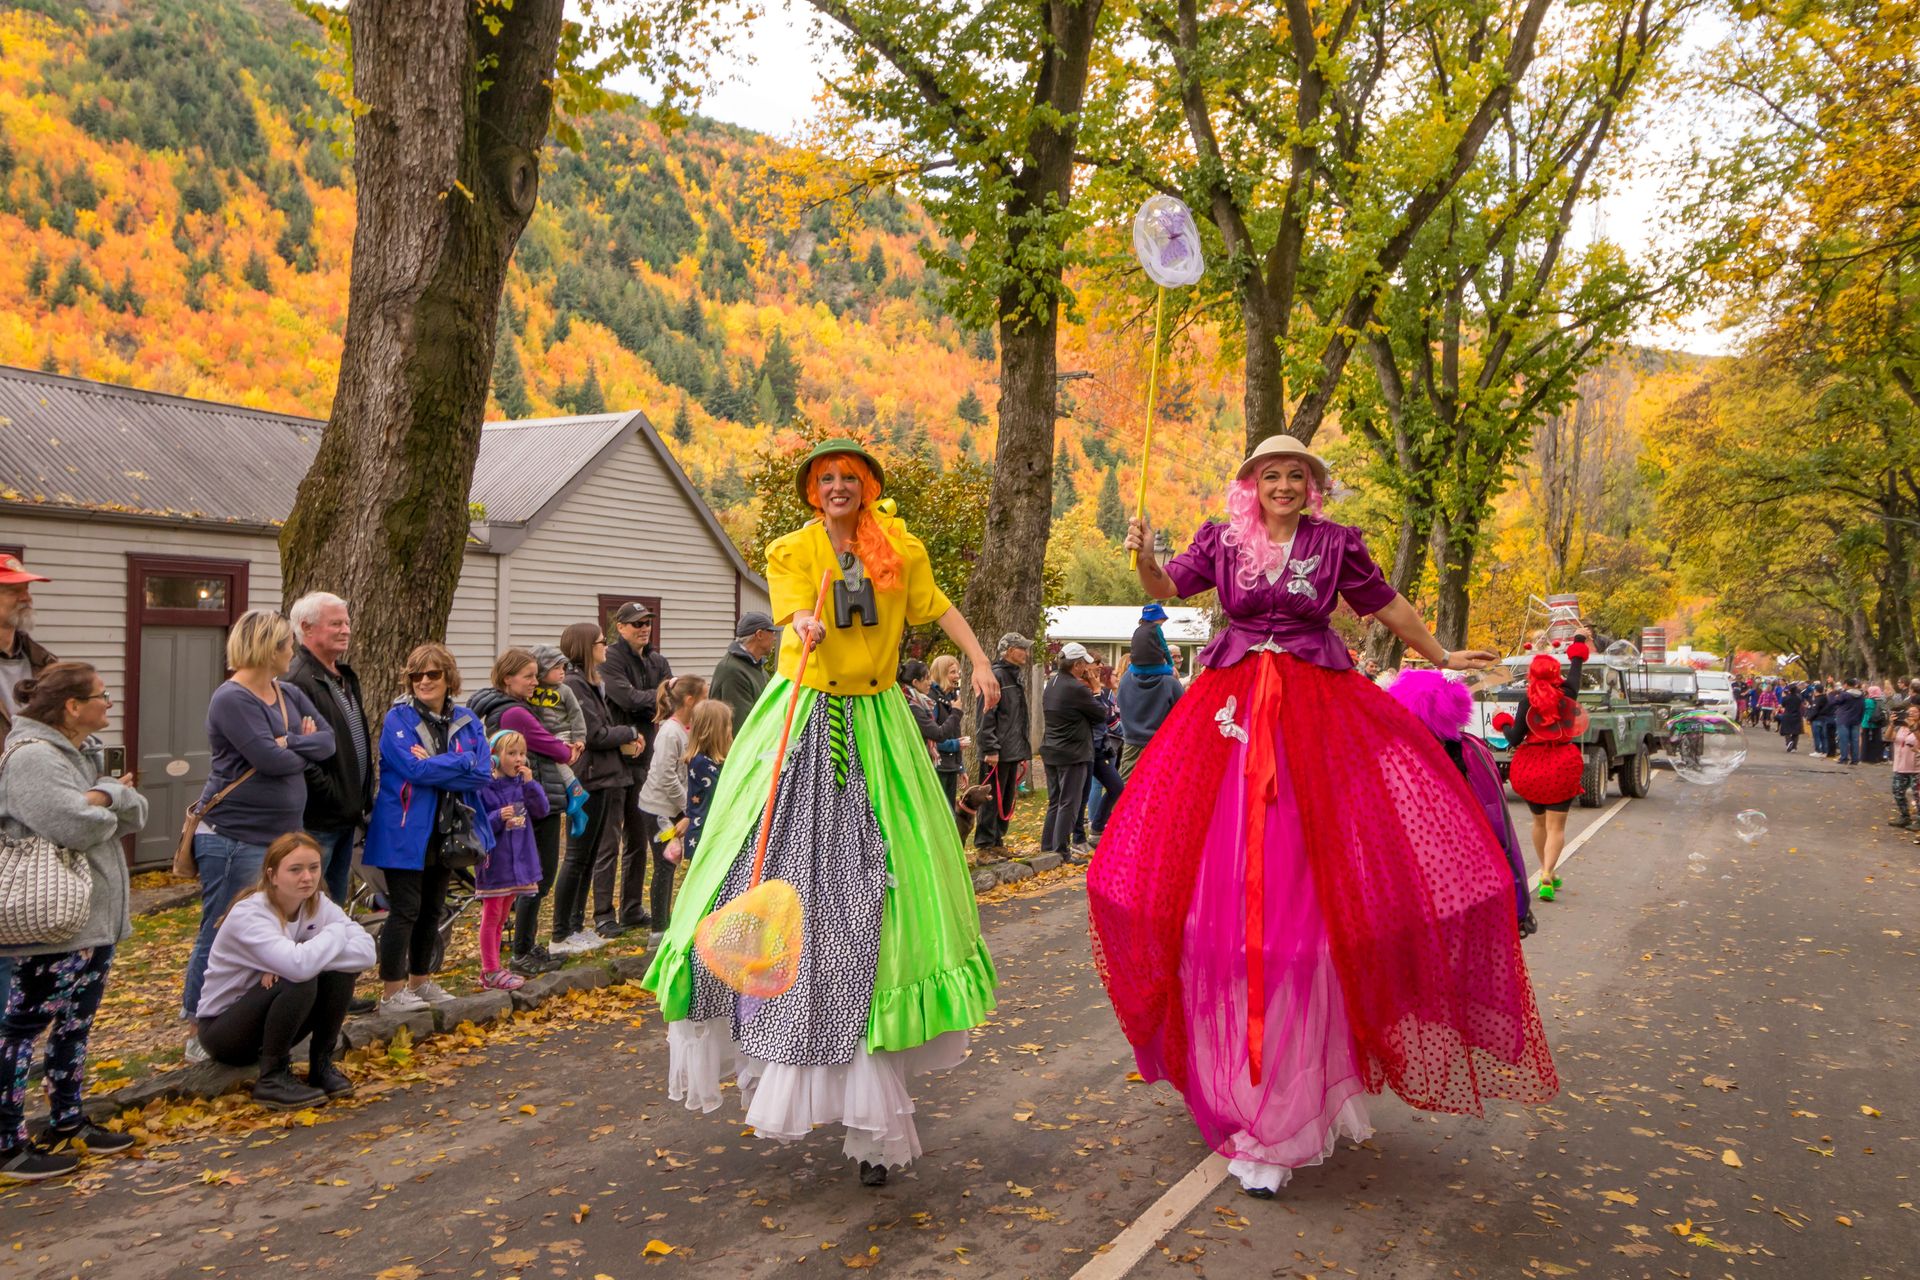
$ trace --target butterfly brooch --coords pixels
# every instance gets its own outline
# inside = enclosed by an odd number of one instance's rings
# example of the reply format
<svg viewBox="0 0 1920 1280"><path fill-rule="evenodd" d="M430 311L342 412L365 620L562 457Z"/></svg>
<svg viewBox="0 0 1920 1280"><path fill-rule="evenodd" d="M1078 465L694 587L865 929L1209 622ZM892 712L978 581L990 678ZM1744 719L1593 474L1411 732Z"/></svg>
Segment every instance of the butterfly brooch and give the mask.
<svg viewBox="0 0 1920 1280"><path fill-rule="evenodd" d="M1233 696L1229 696L1225 704L1214 716L1221 736L1237 740L1244 744L1250 741L1246 730L1234 722L1238 700Z"/></svg>
<svg viewBox="0 0 1920 1280"><path fill-rule="evenodd" d="M1288 561L1288 570L1293 575L1287 585L1287 591L1291 594L1298 594L1311 596L1318 593L1309 578L1319 567L1322 557L1317 554L1305 559L1292 559Z"/></svg>

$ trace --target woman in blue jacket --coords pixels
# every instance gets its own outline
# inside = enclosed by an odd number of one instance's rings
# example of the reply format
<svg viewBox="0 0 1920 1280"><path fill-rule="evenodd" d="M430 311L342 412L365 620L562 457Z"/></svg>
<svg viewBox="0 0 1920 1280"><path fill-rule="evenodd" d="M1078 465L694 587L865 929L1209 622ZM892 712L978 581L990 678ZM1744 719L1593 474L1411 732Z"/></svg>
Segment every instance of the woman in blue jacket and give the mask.
<svg viewBox="0 0 1920 1280"><path fill-rule="evenodd" d="M494 844L490 823L472 821L478 793L491 779L491 757L482 723L472 711L451 701L460 692L460 676L452 654L441 644L427 642L411 652L406 665L407 692L394 701L379 735L380 781L366 836L364 864L384 869L390 911L378 937L379 972L384 986L381 1009L411 1013L454 998L432 980L436 934L453 868L447 845L473 839L482 853Z"/></svg>

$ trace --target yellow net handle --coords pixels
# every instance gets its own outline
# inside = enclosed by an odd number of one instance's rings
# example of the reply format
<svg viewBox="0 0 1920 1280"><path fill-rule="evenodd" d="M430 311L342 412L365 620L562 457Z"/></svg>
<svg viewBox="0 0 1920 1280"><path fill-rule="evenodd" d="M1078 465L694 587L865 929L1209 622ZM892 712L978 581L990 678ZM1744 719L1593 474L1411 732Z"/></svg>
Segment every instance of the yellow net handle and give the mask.
<svg viewBox="0 0 1920 1280"><path fill-rule="evenodd" d="M793 722L804 681L804 674L815 642L809 634L803 641L803 650L787 707L764 813L757 840L756 855L749 889L760 885L781 776L785 761ZM830 569L823 572L813 614L814 621L820 621L832 574Z"/></svg>

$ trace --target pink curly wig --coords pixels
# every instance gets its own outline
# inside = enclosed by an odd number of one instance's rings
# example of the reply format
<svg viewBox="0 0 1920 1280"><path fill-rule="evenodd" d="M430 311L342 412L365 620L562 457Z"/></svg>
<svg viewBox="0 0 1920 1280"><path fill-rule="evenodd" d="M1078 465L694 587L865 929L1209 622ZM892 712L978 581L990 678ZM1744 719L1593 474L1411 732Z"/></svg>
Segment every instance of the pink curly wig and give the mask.
<svg viewBox="0 0 1920 1280"><path fill-rule="evenodd" d="M1256 476L1231 482L1227 490L1226 503L1229 519L1222 541L1238 550L1235 580L1242 589L1252 589L1261 577L1280 567L1286 549L1273 543L1267 532L1261 509ZM1309 468L1307 476L1307 510L1317 517L1321 514L1324 497Z"/></svg>
<svg viewBox="0 0 1920 1280"><path fill-rule="evenodd" d="M1460 739L1472 713L1472 694L1465 684L1451 680L1441 671L1417 668L1403 671L1388 690L1389 695L1406 707L1436 736L1449 741Z"/></svg>

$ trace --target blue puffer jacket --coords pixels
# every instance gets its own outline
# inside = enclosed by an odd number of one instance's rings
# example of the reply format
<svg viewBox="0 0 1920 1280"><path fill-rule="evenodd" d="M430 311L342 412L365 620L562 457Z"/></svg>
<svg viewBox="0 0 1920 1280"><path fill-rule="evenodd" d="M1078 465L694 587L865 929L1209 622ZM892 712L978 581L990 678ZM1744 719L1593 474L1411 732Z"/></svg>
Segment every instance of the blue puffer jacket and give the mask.
<svg viewBox="0 0 1920 1280"><path fill-rule="evenodd" d="M422 870L441 791L454 792L479 812L478 793L492 778L491 755L481 721L468 707L453 705L447 751L420 760L411 753L416 744L434 753L437 745L416 702L404 695L389 709L381 729L379 746L380 772L379 785L366 836L364 863L379 868ZM474 826L483 850L490 851L494 842L491 827L482 814Z"/></svg>

